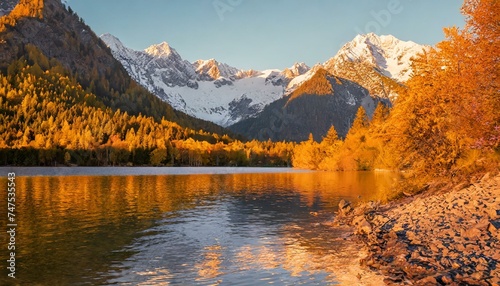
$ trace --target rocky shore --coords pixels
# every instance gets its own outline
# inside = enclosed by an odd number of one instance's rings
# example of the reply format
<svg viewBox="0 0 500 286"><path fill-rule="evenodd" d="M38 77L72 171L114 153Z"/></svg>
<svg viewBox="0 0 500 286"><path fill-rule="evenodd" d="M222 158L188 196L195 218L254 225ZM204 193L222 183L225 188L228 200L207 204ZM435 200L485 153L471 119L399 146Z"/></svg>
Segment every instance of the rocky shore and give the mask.
<svg viewBox="0 0 500 286"><path fill-rule="evenodd" d="M338 212L333 225L349 225L367 246L368 256L361 260L361 265L385 275L384 283L388 285L500 285L500 175L494 176L488 174L476 183L466 186L462 185L451 189L429 192L389 203L385 205L372 202L353 208L349 202L341 201Z"/></svg>

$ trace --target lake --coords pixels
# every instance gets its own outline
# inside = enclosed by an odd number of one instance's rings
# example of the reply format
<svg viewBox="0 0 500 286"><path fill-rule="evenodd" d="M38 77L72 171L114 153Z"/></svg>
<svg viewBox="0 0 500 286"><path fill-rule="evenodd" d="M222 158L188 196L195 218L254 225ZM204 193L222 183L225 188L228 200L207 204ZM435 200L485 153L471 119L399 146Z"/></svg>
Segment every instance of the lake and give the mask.
<svg viewBox="0 0 500 286"><path fill-rule="evenodd" d="M347 270L344 265L354 258L355 253L344 233L332 231L329 224L341 198L352 201L384 199L397 177L390 173L359 172L347 173L312 172L287 169L207 168L201 169L179 168L0 168L2 197L6 198L7 172L15 169L17 191L16 280L8 279L6 267L2 266L1 285L25 285L171 285L329 285L336 284ZM6 265L7 253L7 233L2 231L1 261ZM0 204L1 223L7 225L6 204Z"/></svg>

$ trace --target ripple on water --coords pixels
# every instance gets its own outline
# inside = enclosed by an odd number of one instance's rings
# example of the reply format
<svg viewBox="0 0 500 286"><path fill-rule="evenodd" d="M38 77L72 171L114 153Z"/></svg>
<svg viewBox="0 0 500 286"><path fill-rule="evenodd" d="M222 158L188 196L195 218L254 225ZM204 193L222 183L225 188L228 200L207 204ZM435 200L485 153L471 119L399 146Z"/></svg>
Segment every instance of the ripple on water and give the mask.
<svg viewBox="0 0 500 286"><path fill-rule="evenodd" d="M270 216L250 218L245 219L245 224L234 220L228 210L234 208L234 202L225 201L218 204L194 210L179 212L178 217L161 220L156 227L147 231L147 235L138 240L132 248L137 254L118 267L125 270L114 274L116 278L111 280L112 283L148 283L149 277L157 275L152 269L165 269L161 267L168 264L168 280L172 283L182 283L206 285L214 284L239 285L272 284L279 285L327 285L335 282L335 275L325 270L332 261L334 253L328 251L325 246L331 237L325 235L308 239L314 233L312 224L299 225L300 221L286 223L280 219L281 226L276 229L276 222L269 223ZM325 232L325 228L319 231Z"/></svg>
<svg viewBox="0 0 500 286"><path fill-rule="evenodd" d="M19 177L15 183L19 185L18 192L19 224L23 226L19 231L19 257L23 259L18 268L23 274L19 281L20 285L91 285L100 284L139 285L165 284L198 285L254 285L258 284L293 285L330 285L340 281L356 281L358 272L356 257L358 249L342 239L342 235L331 231L326 225L341 198L355 200L358 195L368 198L380 185L379 177L368 174L288 173L280 174L199 175L173 176L123 176ZM0 212L5 212L5 205L0 205Z"/></svg>

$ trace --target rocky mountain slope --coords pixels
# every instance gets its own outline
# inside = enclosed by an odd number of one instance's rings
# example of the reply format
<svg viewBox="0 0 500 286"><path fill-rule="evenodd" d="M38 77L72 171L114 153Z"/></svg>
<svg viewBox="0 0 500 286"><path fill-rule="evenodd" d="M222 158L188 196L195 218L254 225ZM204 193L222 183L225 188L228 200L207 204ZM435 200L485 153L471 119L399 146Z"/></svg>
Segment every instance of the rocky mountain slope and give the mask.
<svg viewBox="0 0 500 286"><path fill-rule="evenodd" d="M15 6L19 1L20 0L2 0L0 3L0 17L9 13L13 10Z"/></svg>
<svg viewBox="0 0 500 286"><path fill-rule="evenodd" d="M333 124L340 137L345 137L355 119L355 115L360 107L364 107L370 117L380 101L390 104L387 100L371 96L367 89L354 82L335 76L321 68L317 68L315 73L290 95L282 98L270 104L256 117L241 121L229 127L232 131L238 132L250 138L255 138L261 140L266 140L270 139L275 141L288 140L299 142L307 140L310 133L313 133L314 139L320 142Z"/></svg>

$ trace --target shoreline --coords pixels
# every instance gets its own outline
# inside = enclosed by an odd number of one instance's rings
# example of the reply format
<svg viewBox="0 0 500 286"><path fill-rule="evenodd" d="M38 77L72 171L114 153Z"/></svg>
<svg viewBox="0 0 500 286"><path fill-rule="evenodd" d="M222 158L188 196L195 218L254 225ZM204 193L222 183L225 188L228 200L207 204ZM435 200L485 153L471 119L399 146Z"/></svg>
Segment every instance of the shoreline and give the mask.
<svg viewBox="0 0 500 286"><path fill-rule="evenodd" d="M442 189L405 198L384 204L370 202L354 208L348 202L342 201L339 205L339 211L333 222L333 227L350 226L353 232L364 244L367 256L359 262L363 267L385 276L384 282L388 285L500 285L500 175L492 176L488 173L481 180L468 186L460 185L452 189Z"/></svg>
<svg viewBox="0 0 500 286"><path fill-rule="evenodd" d="M1 166L0 173L6 174L13 171L18 177L65 176L122 176L135 175L139 176L176 175L217 175L240 174L261 174L284 173L307 173L315 171L283 167L197 167L114 167L110 166L102 167L87 167L83 166L73 167L17 167Z"/></svg>

